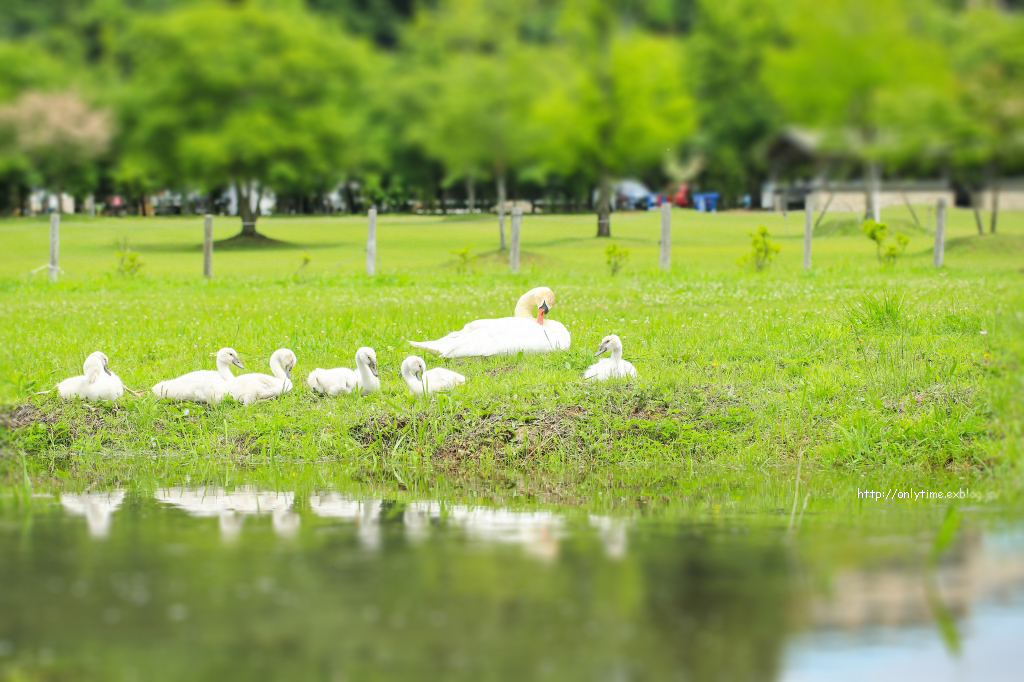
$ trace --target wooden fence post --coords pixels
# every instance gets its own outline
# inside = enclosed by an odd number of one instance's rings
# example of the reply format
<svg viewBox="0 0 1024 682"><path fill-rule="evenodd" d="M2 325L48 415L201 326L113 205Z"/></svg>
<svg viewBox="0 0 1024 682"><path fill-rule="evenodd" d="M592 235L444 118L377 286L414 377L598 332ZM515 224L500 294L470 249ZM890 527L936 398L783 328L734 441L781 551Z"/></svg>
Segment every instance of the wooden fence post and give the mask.
<svg viewBox="0 0 1024 682"><path fill-rule="evenodd" d="M203 248L203 276L208 279L212 278L213 237L213 216L207 213L204 217Z"/></svg>
<svg viewBox="0 0 1024 682"><path fill-rule="evenodd" d="M60 215L59 210L50 215L50 248L49 271L49 281L56 282L58 278L59 264L60 219Z"/></svg>
<svg viewBox="0 0 1024 682"><path fill-rule="evenodd" d="M809 196L805 203L805 218L804 241L803 268L808 271L811 267L811 247L813 227L813 209Z"/></svg>
<svg viewBox="0 0 1024 682"><path fill-rule="evenodd" d="M670 267L671 231L671 203L666 199L661 206L661 230L660 249L659 266L662 271L668 271Z"/></svg>
<svg viewBox="0 0 1024 682"><path fill-rule="evenodd" d="M366 272L369 277L375 275L376 253L376 223L377 211L375 207L371 207L368 213L368 225L366 255Z"/></svg>
<svg viewBox="0 0 1024 682"><path fill-rule="evenodd" d="M946 210L945 200L941 198L937 201L936 214L936 219L935 240L933 258L935 268L941 268L943 264L944 254L944 239L946 216Z"/></svg>
<svg viewBox="0 0 1024 682"><path fill-rule="evenodd" d="M513 208L511 227L511 241L509 261L512 274L518 274L519 268L520 246L520 238L522 218L522 210L518 206Z"/></svg>

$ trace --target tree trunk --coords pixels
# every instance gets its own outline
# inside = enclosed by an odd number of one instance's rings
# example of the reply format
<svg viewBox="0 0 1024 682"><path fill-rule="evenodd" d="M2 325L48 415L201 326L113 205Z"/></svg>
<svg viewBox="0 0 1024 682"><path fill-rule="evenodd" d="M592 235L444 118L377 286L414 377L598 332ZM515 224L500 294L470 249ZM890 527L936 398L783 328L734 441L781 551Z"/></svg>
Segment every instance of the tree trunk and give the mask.
<svg viewBox="0 0 1024 682"><path fill-rule="evenodd" d="M498 206L499 230L500 245L498 250L502 251L506 250L505 227L506 180L504 168L499 168L496 175Z"/></svg>
<svg viewBox="0 0 1024 682"><path fill-rule="evenodd" d="M242 229L239 236L252 237L257 236L256 225L258 212L254 211L252 205L251 183L247 181L243 183L235 181L236 200L238 209L238 214L242 221Z"/></svg>
<svg viewBox="0 0 1024 682"><path fill-rule="evenodd" d="M346 208L348 213L354 215L356 212L355 197L350 183L347 179L342 183Z"/></svg>
<svg viewBox="0 0 1024 682"><path fill-rule="evenodd" d="M872 161L867 164L866 173L866 200L867 216L876 222L880 222L880 170L878 162Z"/></svg>
<svg viewBox="0 0 1024 682"><path fill-rule="evenodd" d="M997 230L997 223L999 204L999 172L994 163L990 168L990 179L989 186L991 194L991 206L990 229L990 234L995 234Z"/></svg>
<svg viewBox="0 0 1024 682"><path fill-rule="evenodd" d="M596 237L610 237L611 187L610 178L607 171L602 170L599 179L599 184L597 208L598 224L597 233Z"/></svg>
<svg viewBox="0 0 1024 682"><path fill-rule="evenodd" d="M980 237L984 235L984 228L982 219L980 213L980 204L982 200L982 192L979 188L973 194L971 198L972 207L975 219L977 231Z"/></svg>
<svg viewBox="0 0 1024 682"><path fill-rule="evenodd" d="M474 212L476 203L475 198L475 180L471 174L466 176L467 205L468 213L472 214Z"/></svg>

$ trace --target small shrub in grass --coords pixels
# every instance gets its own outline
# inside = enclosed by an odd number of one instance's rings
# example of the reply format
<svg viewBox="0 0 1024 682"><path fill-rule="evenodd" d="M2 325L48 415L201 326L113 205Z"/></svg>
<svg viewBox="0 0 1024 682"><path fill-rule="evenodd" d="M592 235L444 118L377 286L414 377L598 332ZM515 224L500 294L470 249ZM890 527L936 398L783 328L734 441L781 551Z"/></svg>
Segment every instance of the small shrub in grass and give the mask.
<svg viewBox="0 0 1024 682"><path fill-rule="evenodd" d="M909 242L909 238L901 233L896 233L890 240L888 232L888 225L869 219L862 224L862 232L876 244L876 255L881 265L892 265L903 255Z"/></svg>
<svg viewBox="0 0 1024 682"><path fill-rule="evenodd" d="M617 244L611 243L605 248L606 258L606 264L609 269L610 275L615 276L624 266L628 262L630 254L629 250L620 248Z"/></svg>
<svg viewBox="0 0 1024 682"><path fill-rule="evenodd" d="M119 243L115 255L117 259L116 271L118 275L130 279L136 276L144 265L141 255L131 250L127 238L123 238Z"/></svg>
<svg viewBox="0 0 1024 682"><path fill-rule="evenodd" d="M749 268L757 272L762 271L769 267L781 249L779 244L770 240L770 234L766 226L760 226L756 232L748 233L751 237L751 252L737 261L741 267Z"/></svg>
<svg viewBox="0 0 1024 682"><path fill-rule="evenodd" d="M312 258L308 252L304 252L299 266L294 275L295 282L302 281L304 272L311 262Z"/></svg>
<svg viewBox="0 0 1024 682"><path fill-rule="evenodd" d="M472 272L471 266L474 258L470 252L470 248L468 245L462 249L455 250L451 252L457 259L455 264L456 274L463 275Z"/></svg>
<svg viewBox="0 0 1024 682"><path fill-rule="evenodd" d="M888 243L882 255L882 260L885 265L893 265L899 257L903 255L909 242L909 238L902 233L898 233L893 236L893 241Z"/></svg>

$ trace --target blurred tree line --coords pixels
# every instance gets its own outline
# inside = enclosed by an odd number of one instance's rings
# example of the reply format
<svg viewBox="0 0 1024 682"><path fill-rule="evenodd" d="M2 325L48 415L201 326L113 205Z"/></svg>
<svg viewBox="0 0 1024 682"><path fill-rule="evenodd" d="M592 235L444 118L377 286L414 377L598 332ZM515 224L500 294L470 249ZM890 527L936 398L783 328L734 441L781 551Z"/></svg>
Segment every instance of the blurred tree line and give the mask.
<svg viewBox="0 0 1024 682"><path fill-rule="evenodd" d="M947 176L974 190L998 187L999 178L1024 170L1024 25L1019 2L972 0L193 0L6 0L0 29L0 209L6 215L25 210L31 188L102 197L120 195L138 211L155 191L172 190L187 197L183 210L210 210L229 187L238 198L244 232L254 232L260 196L274 191L279 212L363 211L370 202L389 210L502 207L511 198L544 202L549 211L597 208L599 234L609 234L609 197L614 179L635 176L659 192L683 182L722 193L725 205L738 205L746 195L756 207L767 172L767 147L787 125L820 132L824 150L845 161L828 170L834 177Z"/></svg>

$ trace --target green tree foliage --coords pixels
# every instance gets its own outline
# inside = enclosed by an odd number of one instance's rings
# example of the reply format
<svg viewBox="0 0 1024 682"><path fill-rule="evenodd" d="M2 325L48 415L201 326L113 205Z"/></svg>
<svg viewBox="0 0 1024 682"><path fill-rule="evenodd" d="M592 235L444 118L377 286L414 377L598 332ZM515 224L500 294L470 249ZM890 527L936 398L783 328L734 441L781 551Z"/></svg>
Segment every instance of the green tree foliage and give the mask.
<svg viewBox="0 0 1024 682"><path fill-rule="evenodd" d="M540 195L536 188L588 197L598 185L598 235L610 235L609 189L614 178L635 175L656 185L663 173L690 178L731 198L756 192L765 172L764 143L787 123L819 130L825 152L839 152L841 166L864 163L873 180L886 170L936 173L943 165L974 192L1024 168L1023 34L1020 3L955 3L932 0L797 0L765 3L752 0L381 0L9 0L0 14L0 104L9 108L29 91L44 96L73 92L95 109L97 102L116 111L119 125L112 149L69 164L86 172L54 171L54 155L20 149L10 122L0 134L0 206L22 203L30 185L64 183L78 191L102 188L141 197L164 188L212 191L232 184L241 195L244 229L254 231L252 208L261 190L274 190L287 211L322 206L341 180L352 210L367 202L390 205L433 204L459 181L474 198L478 183L492 181L500 200L508 187L520 197Z"/></svg>
<svg viewBox="0 0 1024 682"><path fill-rule="evenodd" d="M15 41L0 41L0 101L0 116L5 120L0 123L0 189L7 188L0 196L0 209L18 211L25 202L25 193L30 184L41 181L43 176L33 165L32 157L19 139L24 131L22 123L35 124L19 114L20 104L16 104L18 99L31 91L38 93L60 89L67 83L69 70L64 63L54 57L37 42L28 39Z"/></svg>
<svg viewBox="0 0 1024 682"><path fill-rule="evenodd" d="M417 3L413 0L306 0L307 7L312 11L339 18L344 25L355 33L370 37L377 44L384 47L394 47L398 41L402 28L411 18Z"/></svg>
<svg viewBox="0 0 1024 682"><path fill-rule="evenodd" d="M471 197L474 179L487 176L495 178L499 211L504 212L507 172L527 165L537 153L535 135L530 123L530 111L544 83L556 76L547 71L542 49L517 39L519 28L525 26L535 3L494 3L483 0L444 0L433 10L420 13L407 34L404 42L414 64L399 77L407 107L405 137L446 168L445 185L463 177L468 180ZM500 236L500 249L505 249L503 225Z"/></svg>
<svg viewBox="0 0 1024 682"><path fill-rule="evenodd" d="M302 178L335 178L361 162L360 136L365 126L365 109L360 103L372 55L366 45L320 23L300 11L281 12L245 7L210 6L182 9L157 17L143 17L119 46L118 55L128 78L118 97L122 115L124 155L123 164L137 175L155 178L168 185L185 182L205 190L231 183L237 193L244 234L255 235L258 200L265 190L290 185Z"/></svg>
<svg viewBox="0 0 1024 682"><path fill-rule="evenodd" d="M658 162L686 141L695 127L695 108L687 87L685 56L680 42L676 39L626 30L618 19L613 4L590 0L567 0L559 28L558 47L549 57L560 76L540 100L535 115L549 141L544 147L546 161L556 172L567 174L583 171L599 182L597 237L610 237L610 188L612 175L634 172Z"/></svg>
<svg viewBox="0 0 1024 682"><path fill-rule="evenodd" d="M869 164L868 177L878 179L878 166L892 150L892 125L883 103L908 91L935 90L950 86L944 47L926 30L932 6L915 0L865 0L856 3L845 0L797 0L780 6L785 40L770 51L763 74L768 88L791 121L821 131L825 147L861 158Z"/></svg>
<svg viewBox="0 0 1024 682"><path fill-rule="evenodd" d="M112 132L110 111L93 107L74 91L44 93L28 91L12 103L0 107L0 153L29 169L47 186L59 193L66 191L83 194L95 185L97 162L108 149Z"/></svg>
<svg viewBox="0 0 1024 682"><path fill-rule="evenodd" d="M703 185L722 192L727 201L745 193L757 196L765 173L764 144L782 125L782 115L772 100L763 75L765 55L778 38L779 29L775 5L754 0L701 0L693 33L688 41L698 125L693 147L704 165Z"/></svg>
<svg viewBox="0 0 1024 682"><path fill-rule="evenodd" d="M990 232L996 232L998 213L998 188L1000 175L1011 168L1021 169L1024 158L1024 17L983 6L968 9L957 24L958 34L954 52L955 72L957 77L956 100L959 125L956 129L955 142L956 161L967 174L979 175L979 170L992 193ZM979 218L979 232L983 229Z"/></svg>

